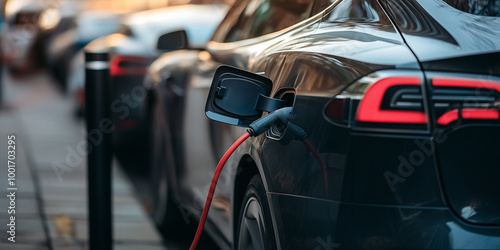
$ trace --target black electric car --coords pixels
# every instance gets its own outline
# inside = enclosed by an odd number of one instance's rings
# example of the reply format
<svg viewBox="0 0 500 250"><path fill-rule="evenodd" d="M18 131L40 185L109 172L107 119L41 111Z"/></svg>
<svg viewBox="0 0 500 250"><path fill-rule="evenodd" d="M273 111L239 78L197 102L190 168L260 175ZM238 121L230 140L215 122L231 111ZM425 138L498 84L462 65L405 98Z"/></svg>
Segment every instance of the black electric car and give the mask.
<svg viewBox="0 0 500 250"><path fill-rule="evenodd" d="M236 139L246 131L245 126L271 110L258 104L260 99L272 99L282 107L293 107L288 122L276 123L265 133L243 143L229 159L221 175L205 230L222 248L253 249L500 249L500 1L446 0L242 0L236 2L218 28L206 50L182 50L164 54L151 65L145 84L151 87L147 100L151 138L151 180L154 196L153 217L167 235L184 223L198 223L216 163ZM291 124L306 132L307 142L290 136ZM262 79L269 83L262 91L244 91L254 85L261 86ZM249 105L255 112L243 112L230 104ZM214 81L215 71L222 65L231 66L222 68Z"/></svg>

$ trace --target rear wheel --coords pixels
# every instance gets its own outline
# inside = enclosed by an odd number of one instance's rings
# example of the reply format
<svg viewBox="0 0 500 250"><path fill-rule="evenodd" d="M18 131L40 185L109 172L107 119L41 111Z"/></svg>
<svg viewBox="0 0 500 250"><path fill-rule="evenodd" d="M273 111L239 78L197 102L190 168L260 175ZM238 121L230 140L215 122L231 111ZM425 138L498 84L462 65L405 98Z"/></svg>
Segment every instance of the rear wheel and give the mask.
<svg viewBox="0 0 500 250"><path fill-rule="evenodd" d="M257 175L252 178L252 179L247 187L245 196L242 205L239 217L238 230L235 245L235 249L263 249L267 250L276 249L276 244L274 232L272 225L271 216L264 186L261 177Z"/></svg>

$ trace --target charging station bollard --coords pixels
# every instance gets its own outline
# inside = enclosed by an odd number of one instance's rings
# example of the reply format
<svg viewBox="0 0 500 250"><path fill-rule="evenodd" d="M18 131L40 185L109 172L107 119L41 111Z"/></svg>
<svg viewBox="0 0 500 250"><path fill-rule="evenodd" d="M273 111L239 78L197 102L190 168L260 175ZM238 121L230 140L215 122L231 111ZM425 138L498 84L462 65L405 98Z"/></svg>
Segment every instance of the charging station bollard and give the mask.
<svg viewBox="0 0 500 250"><path fill-rule="evenodd" d="M108 53L96 52L92 52L86 49L85 54L85 65L86 69L85 74L85 105L87 132L88 163L88 202L89 250L109 250L113 249L112 218L112 172L111 166L112 158L112 125L110 106L108 97L110 92L109 77L109 59Z"/></svg>
<svg viewBox="0 0 500 250"><path fill-rule="evenodd" d="M2 93L3 87L3 65L1 61L0 64L0 108L2 107L3 103L3 91ZM4 60L2 59L0 59L0 60ZM0 56L1 58L1 53Z"/></svg>
<svg viewBox="0 0 500 250"><path fill-rule="evenodd" d="M3 78L3 54L1 52L1 48L0 50L0 108L2 108L3 102L3 89L4 85ZM1 27L0 29L1 32ZM1 26L1 23L0 25Z"/></svg>

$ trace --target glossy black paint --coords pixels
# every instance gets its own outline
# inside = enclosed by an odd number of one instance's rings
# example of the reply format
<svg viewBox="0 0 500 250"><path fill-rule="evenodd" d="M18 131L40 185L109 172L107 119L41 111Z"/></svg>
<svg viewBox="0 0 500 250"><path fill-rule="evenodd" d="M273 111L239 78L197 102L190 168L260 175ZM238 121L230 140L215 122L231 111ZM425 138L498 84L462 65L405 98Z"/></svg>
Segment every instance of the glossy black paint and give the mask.
<svg viewBox="0 0 500 250"><path fill-rule="evenodd" d="M455 149L467 150L469 140L458 132L451 132L449 141L432 151L439 136L434 123L429 123L429 129L420 133L385 130L357 131L331 123L324 116L325 107L332 99L353 82L369 74L389 70L418 72L423 77L428 75L428 70L479 73L485 75L498 75L497 69L499 48L470 45L465 37L455 35L458 31L440 23L429 9L436 1L356 0L336 1L321 12L292 27L263 36L240 41L225 43L215 39L228 31L225 23L239 16L234 14L245 1L238 1L218 30L207 51L182 50L165 54L152 64L146 82L155 86L150 98L154 112L151 121L169 124L152 132L169 136L164 138L174 152L173 163L162 166L171 169L170 183L178 206L198 218L206 197L206 191L217 162L226 150L245 130L209 120L204 116L204 105L216 68L223 63L265 76L273 81L272 97L288 99L294 110L290 121L308 132L308 139L327 165L328 194L324 189L322 173L317 160L304 144L298 141L285 142L269 133L246 141L232 156L222 174L206 229L224 249L232 247L245 188L253 175L260 175L267 193L278 249L429 249L500 248L500 228L467 222L455 212L453 197L463 198L468 196L490 202L495 209L499 196L495 193L470 192L466 194L455 191L456 175L446 175L465 163L455 154L472 155ZM482 171L477 173L477 179L467 179L471 185L481 182L486 172L498 166L498 159L486 156L498 150L498 127L490 126L482 133L492 136L487 142L475 136L477 148L487 147L479 160L469 159L463 171L475 171L472 165L483 164ZM461 58L469 55L490 58L489 67L480 68ZM432 92L430 84L425 82L424 102L431 107L427 92ZM480 35L486 43L498 35L493 31ZM495 179L495 172L489 172L489 179ZM413 28L403 28L401 23L410 24ZM478 32L482 29L471 28L469 32Z"/></svg>

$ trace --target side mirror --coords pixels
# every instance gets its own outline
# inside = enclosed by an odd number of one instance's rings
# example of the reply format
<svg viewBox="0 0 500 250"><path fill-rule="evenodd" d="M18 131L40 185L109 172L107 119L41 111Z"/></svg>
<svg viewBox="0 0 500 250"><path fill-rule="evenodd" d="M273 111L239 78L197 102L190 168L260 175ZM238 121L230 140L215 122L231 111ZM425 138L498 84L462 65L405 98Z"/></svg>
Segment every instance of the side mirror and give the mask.
<svg viewBox="0 0 500 250"><path fill-rule="evenodd" d="M162 50L169 50L167 51L175 50L184 49L188 47L188 40L187 35L185 30L180 30L178 31L171 32L163 35L158 38L157 47L157 49Z"/></svg>
<svg viewBox="0 0 500 250"><path fill-rule="evenodd" d="M263 111L271 112L285 106L285 101L277 99L270 98L272 87L272 82L269 78L246 71L227 66L220 66L216 72L212 82L205 109L207 117L213 120L233 125L245 127L262 116Z"/></svg>

